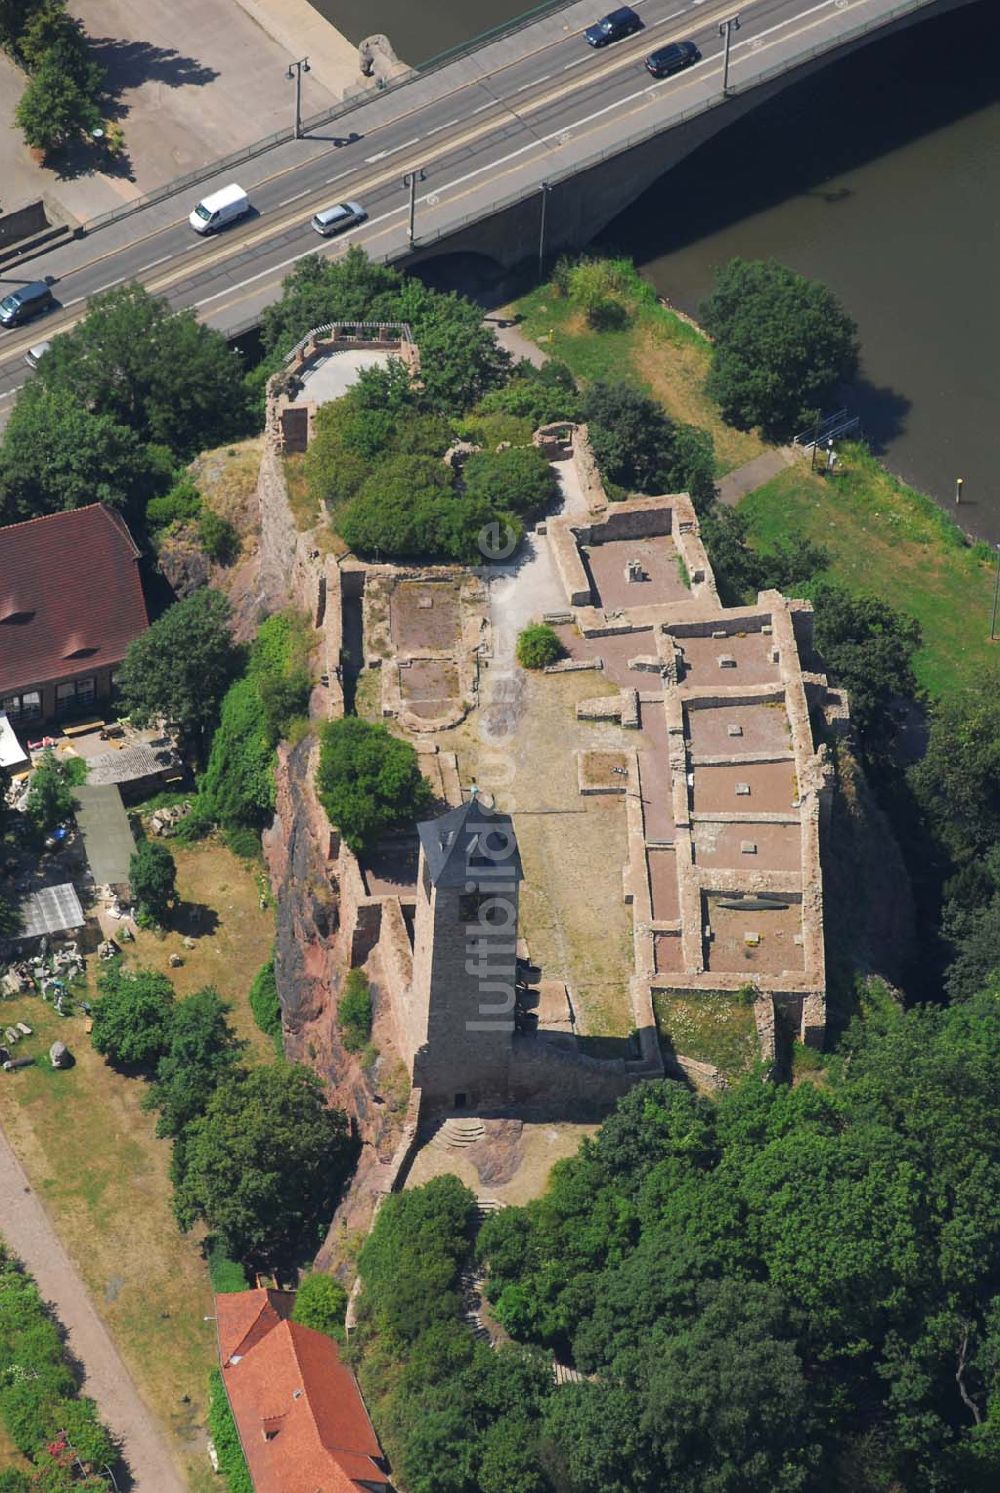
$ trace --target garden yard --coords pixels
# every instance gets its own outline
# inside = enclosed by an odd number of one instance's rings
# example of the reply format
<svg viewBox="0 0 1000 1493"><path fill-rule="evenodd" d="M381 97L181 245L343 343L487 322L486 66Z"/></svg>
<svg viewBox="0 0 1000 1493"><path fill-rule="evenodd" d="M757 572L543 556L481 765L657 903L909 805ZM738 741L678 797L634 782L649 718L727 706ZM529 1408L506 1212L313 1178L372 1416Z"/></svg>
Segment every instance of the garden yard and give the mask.
<svg viewBox="0 0 1000 1493"><path fill-rule="evenodd" d="M207 1372L216 1359L211 1287L199 1243L201 1230L182 1236L171 1211L170 1142L155 1138L156 1115L141 1108L145 1085L114 1070L93 1050L81 1015L64 1019L34 996L2 1003L3 1024L24 1020L35 1032L17 1051L43 1054L57 1037L68 1045L76 1061L71 1069L56 1072L46 1063L0 1077L0 1122L147 1402L164 1427L196 1493L215 1485L204 1450ZM247 999L253 976L269 955L273 932L273 913L260 907L256 870L213 840L176 847L181 927L187 926L194 906L204 907L194 949L184 948L181 932L141 933L127 952L127 964L146 964L171 975L179 998L212 983L232 1005L230 1020L258 1061L273 1057L273 1044L255 1025ZM176 950L186 961L179 969L169 969L169 955ZM94 994L95 960L87 973Z"/></svg>

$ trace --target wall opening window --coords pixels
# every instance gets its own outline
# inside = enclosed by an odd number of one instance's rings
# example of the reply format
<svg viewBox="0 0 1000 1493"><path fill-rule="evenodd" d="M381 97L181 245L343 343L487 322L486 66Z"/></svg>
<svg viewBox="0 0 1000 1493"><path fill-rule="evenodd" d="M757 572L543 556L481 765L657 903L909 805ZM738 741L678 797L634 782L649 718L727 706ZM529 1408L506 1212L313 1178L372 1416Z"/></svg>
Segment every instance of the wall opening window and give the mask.
<svg viewBox="0 0 1000 1493"><path fill-rule="evenodd" d="M12 723L27 722L40 719L42 714L41 695L39 691L26 691L22 693L0 698L0 711L6 714Z"/></svg>
<svg viewBox="0 0 1000 1493"><path fill-rule="evenodd" d="M56 693L56 713L58 718L65 718L88 710L93 704L96 694L96 679L91 677L68 681L57 686Z"/></svg>

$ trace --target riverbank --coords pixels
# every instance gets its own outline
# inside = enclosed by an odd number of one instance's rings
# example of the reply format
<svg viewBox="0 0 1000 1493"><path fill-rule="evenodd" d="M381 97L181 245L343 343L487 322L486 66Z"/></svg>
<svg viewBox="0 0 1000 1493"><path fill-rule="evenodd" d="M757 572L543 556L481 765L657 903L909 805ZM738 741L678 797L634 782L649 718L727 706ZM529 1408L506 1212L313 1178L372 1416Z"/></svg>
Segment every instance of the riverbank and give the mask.
<svg viewBox="0 0 1000 1493"><path fill-rule="evenodd" d="M989 633L995 571L990 547L973 541L933 500L892 475L860 445L842 447L838 472L831 478L811 473L807 463L796 463L744 497L739 506L749 521L749 542L768 553L781 538L805 537L824 549L829 562L821 574L853 591L878 595L919 621L924 640L914 662L919 683L933 699L952 695L986 674L1000 675L1000 643L991 643ZM628 261L613 260L616 297L628 324L611 331L596 331L553 282L537 288L509 308L521 331L551 356L564 360L579 380L627 379L657 398L671 416L710 430L716 445L716 470L719 477L773 449L754 434L728 428L704 390L711 354L709 339L687 318L666 307Z"/></svg>

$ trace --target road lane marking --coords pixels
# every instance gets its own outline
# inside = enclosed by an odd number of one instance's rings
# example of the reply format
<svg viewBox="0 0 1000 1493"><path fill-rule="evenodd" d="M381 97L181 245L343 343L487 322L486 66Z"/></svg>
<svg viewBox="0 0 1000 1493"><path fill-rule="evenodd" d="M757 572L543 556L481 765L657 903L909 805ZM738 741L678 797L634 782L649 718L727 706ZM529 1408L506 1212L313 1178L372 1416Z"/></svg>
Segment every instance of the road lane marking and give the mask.
<svg viewBox="0 0 1000 1493"><path fill-rule="evenodd" d="M142 274L153 268L157 267L166 262L174 256L168 254L138 269L135 274Z"/></svg>
<svg viewBox="0 0 1000 1493"><path fill-rule="evenodd" d="M286 206L308 195L314 189L307 188L279 202L276 206L279 208Z"/></svg>

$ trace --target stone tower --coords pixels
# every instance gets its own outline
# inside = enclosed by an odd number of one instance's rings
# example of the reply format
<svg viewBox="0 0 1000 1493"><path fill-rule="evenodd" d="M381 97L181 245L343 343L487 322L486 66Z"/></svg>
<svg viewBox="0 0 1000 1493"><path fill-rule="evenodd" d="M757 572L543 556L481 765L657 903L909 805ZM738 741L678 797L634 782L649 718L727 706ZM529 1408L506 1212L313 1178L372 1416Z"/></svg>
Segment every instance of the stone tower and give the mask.
<svg viewBox="0 0 1000 1493"><path fill-rule="evenodd" d="M523 874L511 817L491 810L475 796L470 801L418 826L420 846L414 938L413 977L405 1020L414 1084L421 1087L426 1105L439 1109L479 1108L506 1102L514 1026L518 893Z"/></svg>

